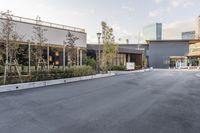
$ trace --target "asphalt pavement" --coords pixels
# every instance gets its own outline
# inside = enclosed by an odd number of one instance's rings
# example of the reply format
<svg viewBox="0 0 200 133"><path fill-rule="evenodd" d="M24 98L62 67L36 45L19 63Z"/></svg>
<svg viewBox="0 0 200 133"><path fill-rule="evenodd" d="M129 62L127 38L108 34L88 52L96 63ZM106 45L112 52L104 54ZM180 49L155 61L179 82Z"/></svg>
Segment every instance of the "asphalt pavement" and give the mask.
<svg viewBox="0 0 200 133"><path fill-rule="evenodd" d="M148 72L130 74L98 79L45 87L34 89L12 92L0 94L0 133L200 133L200 77L196 76L197 72L192 72L170 71L157 70Z"/></svg>

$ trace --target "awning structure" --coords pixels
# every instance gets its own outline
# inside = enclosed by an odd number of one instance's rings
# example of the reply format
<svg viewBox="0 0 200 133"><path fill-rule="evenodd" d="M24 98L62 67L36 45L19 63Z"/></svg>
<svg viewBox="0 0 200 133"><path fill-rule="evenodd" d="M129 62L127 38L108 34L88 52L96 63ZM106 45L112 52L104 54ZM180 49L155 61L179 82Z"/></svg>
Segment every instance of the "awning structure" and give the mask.
<svg viewBox="0 0 200 133"><path fill-rule="evenodd" d="M139 49L135 47L131 47L131 44L130 46L126 45L125 46L119 45L118 46L118 52L121 53L136 54L143 54L144 53L144 49ZM87 49L90 50L98 50L98 48L99 46L101 51L103 49L103 45L98 46L97 44L87 44Z"/></svg>
<svg viewBox="0 0 200 133"><path fill-rule="evenodd" d="M194 51L196 52L191 52L186 56L191 57L198 57L199 56L200 58L200 51Z"/></svg>

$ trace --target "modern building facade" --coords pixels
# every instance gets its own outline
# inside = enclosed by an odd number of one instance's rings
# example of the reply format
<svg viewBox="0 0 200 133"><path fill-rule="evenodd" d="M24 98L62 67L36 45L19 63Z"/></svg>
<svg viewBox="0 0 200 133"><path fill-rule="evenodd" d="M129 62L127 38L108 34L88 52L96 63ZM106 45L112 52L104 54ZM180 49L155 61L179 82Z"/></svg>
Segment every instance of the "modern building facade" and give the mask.
<svg viewBox="0 0 200 133"><path fill-rule="evenodd" d="M189 61L189 65L192 66L200 66L200 41L196 41L196 42L190 44L189 47L189 52L187 56L188 56Z"/></svg>
<svg viewBox="0 0 200 133"><path fill-rule="evenodd" d="M16 16L12 15L12 19L11 20L13 24L14 22L14 28L17 33L22 37L18 42L22 45L26 45L27 49L29 44L31 45L31 48L36 47L38 43L36 37L35 39L34 29L40 27L43 31L43 35L46 41L44 42L44 46L45 48L44 53L47 53L42 57L44 57L47 62L48 60L48 65L59 66L67 66L70 62L70 56L69 56L67 51L67 47L70 47L66 40L68 34L71 34L72 36L77 38L74 44L75 44L77 58L76 56L76 65L82 65L82 58L83 50L86 50L86 42L87 34L86 34L84 29L80 28L72 27L69 26L42 21L39 19L33 19ZM2 23L4 23L5 22L7 18L3 15L1 13L0 18L0 29L2 29ZM3 43L3 40L1 40L0 39L1 43Z"/></svg>
<svg viewBox="0 0 200 133"><path fill-rule="evenodd" d="M182 39L185 40L190 40L195 39L195 31L188 31L186 32L182 32Z"/></svg>
<svg viewBox="0 0 200 133"><path fill-rule="evenodd" d="M143 28L143 36L145 40L161 40L162 38L162 23L156 23L154 24L148 25L144 27Z"/></svg>
<svg viewBox="0 0 200 133"><path fill-rule="evenodd" d="M136 66L137 67L141 68L142 66L142 61L144 57L146 48L147 47L149 46L145 44L128 44L119 44L118 47L118 52L115 58L114 60L113 58L113 65L122 65L127 66L125 65L129 62L134 62ZM98 47L100 47L96 44L87 44L87 55L95 59L96 59L98 51ZM100 49L102 53L103 46L101 43L100 48Z"/></svg>
<svg viewBox="0 0 200 133"><path fill-rule="evenodd" d="M187 55L189 52L189 40L159 40L161 41L155 40L151 40L147 41L149 45L149 54L148 52L149 60L149 65L150 67L159 68L164 68L175 67L177 62L180 62L180 64L185 64L183 65L187 66L187 60L183 57L187 57Z"/></svg>

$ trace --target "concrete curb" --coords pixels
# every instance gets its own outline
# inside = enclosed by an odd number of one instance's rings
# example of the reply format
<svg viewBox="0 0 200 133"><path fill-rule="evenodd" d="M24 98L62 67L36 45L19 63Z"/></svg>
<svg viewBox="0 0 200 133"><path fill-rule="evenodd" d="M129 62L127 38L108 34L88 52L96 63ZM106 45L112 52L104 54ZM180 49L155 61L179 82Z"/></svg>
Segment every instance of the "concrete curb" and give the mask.
<svg viewBox="0 0 200 133"><path fill-rule="evenodd" d="M23 83L7 85L0 86L0 93L3 92L15 91L19 90L23 90L28 89L41 87L55 85L62 84L66 83L65 84L79 81L83 81L93 79L95 79L107 77L113 76L116 74L111 73L109 74L102 74L92 75L88 76L78 77L63 79L53 80L43 81L35 82Z"/></svg>
<svg viewBox="0 0 200 133"><path fill-rule="evenodd" d="M174 72L172 71L177 72L200 72L200 69L152 69L155 71L171 71Z"/></svg>
<svg viewBox="0 0 200 133"><path fill-rule="evenodd" d="M126 72L119 74L117 72L113 72L106 74L102 74L92 75L88 76L78 77L63 79L53 80L43 81L35 82L23 83L7 85L0 86L0 93L5 92L15 91L19 90L23 90L35 88L48 86L62 84L72 83L75 82L88 80L102 78L114 76L119 75L124 75L133 73L144 72L148 71L147 69L145 70L140 70L136 71Z"/></svg>
<svg viewBox="0 0 200 133"><path fill-rule="evenodd" d="M124 75L136 73L145 72L147 72L153 69L143 69L143 70L129 71L113 71L110 73L114 73L116 75Z"/></svg>

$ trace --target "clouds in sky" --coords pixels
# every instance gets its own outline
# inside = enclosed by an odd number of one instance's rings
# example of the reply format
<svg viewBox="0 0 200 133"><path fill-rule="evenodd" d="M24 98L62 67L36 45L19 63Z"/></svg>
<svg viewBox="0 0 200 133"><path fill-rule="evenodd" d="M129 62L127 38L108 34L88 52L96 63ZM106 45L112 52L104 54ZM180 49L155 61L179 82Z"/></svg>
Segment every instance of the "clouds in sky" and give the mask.
<svg viewBox="0 0 200 133"><path fill-rule="evenodd" d="M158 9L154 9L150 11L149 12L149 17L161 17L162 15L170 13L173 9L178 8L186 8L194 5L194 3L198 0L154 0L154 1L159 7Z"/></svg>
<svg viewBox="0 0 200 133"><path fill-rule="evenodd" d="M162 39L181 39L181 34L179 34L185 31L191 31L195 29L195 21L194 19L190 19L186 21L176 21L169 23L163 25L163 34L164 38Z"/></svg>
<svg viewBox="0 0 200 133"><path fill-rule="evenodd" d="M162 9L155 9L157 10L153 10L149 12L149 17L161 17L163 14L164 10Z"/></svg>
<svg viewBox="0 0 200 133"><path fill-rule="evenodd" d="M96 33L101 31L101 27L100 25L101 21L105 21L114 28L114 32L116 36L116 41L119 37L123 40L129 39L131 43L138 42L139 37L139 33L142 31L142 27L149 24L157 22L162 22L164 31L164 38L179 37L181 29L188 30L192 29L194 24L191 18L195 18L200 12L200 0L108 0L72 0L74 1L66 0L26 0L0 0L0 10L3 11L10 10L16 15L24 17L35 18L38 14L43 20L77 27L85 28L88 36L88 42L97 42ZM179 27L183 26L184 28Z"/></svg>
<svg viewBox="0 0 200 133"><path fill-rule="evenodd" d="M175 8L178 7L182 7L180 6L185 7L192 6L196 0L154 0L155 2L155 3L159 4L163 2L166 2L171 6Z"/></svg>

